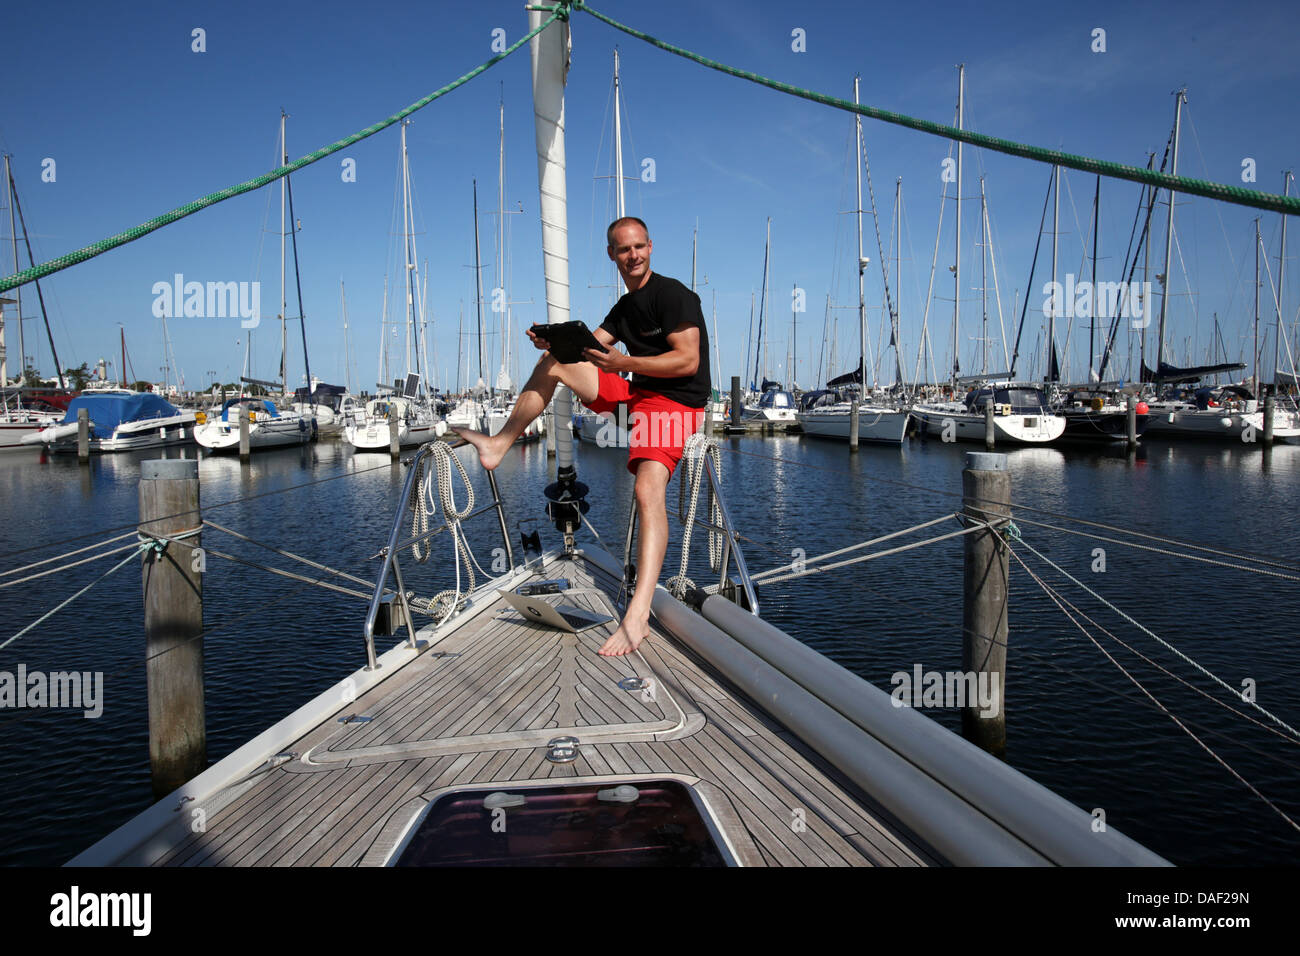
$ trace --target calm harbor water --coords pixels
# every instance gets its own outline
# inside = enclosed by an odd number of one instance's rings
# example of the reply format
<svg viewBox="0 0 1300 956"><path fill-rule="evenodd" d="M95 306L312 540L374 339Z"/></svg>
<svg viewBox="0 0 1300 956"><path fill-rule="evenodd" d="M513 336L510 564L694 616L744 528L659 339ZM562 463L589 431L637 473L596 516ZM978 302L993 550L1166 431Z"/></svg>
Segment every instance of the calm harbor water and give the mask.
<svg viewBox="0 0 1300 956"><path fill-rule="evenodd" d="M1178 864L1293 864L1300 855L1300 834L1172 721L1071 622L1013 560L1007 686L1008 762ZM0 864L59 865L153 802L149 784L140 571L134 560L0 654L0 670L103 672L103 716L90 720L73 710L0 710L0 756L9 784L0 795ZM1009 451L1015 503L1296 564L1300 447L1247 448L1148 441L1133 459L1120 452L1033 449ZM722 438L724 489L752 571L785 564L799 547L809 556L911 526L959 508L965 446L912 440L901 450L865 447L852 457L842 445L805 438ZM1020 524L1024 539L1235 688L1253 680L1259 703L1294 726L1300 723L1300 583L1205 563ZM204 580L208 758L217 760L363 663L363 602L211 557ZM823 575L772 585L759 592L764 617L888 692L895 672L961 669L961 541L954 539ZM248 467L230 459L202 458L200 468L204 516L251 537L371 579L404 476L385 456L358 455L339 443L260 454ZM1022 549L1020 555L1095 623L1081 622L1118 662L1226 763L1292 819L1300 819L1300 755L1296 744L1204 697L1244 705ZM17 454L0 457L0 571L128 531L137 517L139 462L155 452L97 457L86 468L67 458ZM580 446L579 477L592 488L590 519L610 549L619 555L632 492L623 452ZM515 448L497 472L513 534L538 529L547 548L559 543L542 513L541 491L553 469L540 445ZM0 590L0 642L112 567L119 556ZM425 578L408 583L427 594L450 584L450 542L439 537ZM289 562L249 544L209 530L203 545L283 568ZM482 566L499 540L490 515L469 527ZM1102 628L1195 687L1191 689L1115 643ZM664 578L676 572L679 526L676 521ZM709 579L699 535L691 576ZM960 727L957 711L926 711L951 729ZM468 470L481 496L487 487L475 463ZM905 540L956 529L953 522ZM1063 522L1022 511L1025 519Z"/></svg>

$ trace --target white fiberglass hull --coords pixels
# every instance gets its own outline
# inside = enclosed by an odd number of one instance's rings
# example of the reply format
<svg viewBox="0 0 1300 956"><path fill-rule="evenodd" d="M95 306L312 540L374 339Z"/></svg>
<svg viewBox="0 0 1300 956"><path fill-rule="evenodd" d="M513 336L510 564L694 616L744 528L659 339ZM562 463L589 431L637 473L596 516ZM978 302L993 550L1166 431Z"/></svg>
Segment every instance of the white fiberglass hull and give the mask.
<svg viewBox="0 0 1300 956"><path fill-rule="evenodd" d="M390 446L390 433L388 419L381 419L346 425L344 429L344 439L358 451L387 451ZM398 428L399 447L408 447L417 446L439 438L447 430L444 422L430 422L412 423L401 421Z"/></svg>
<svg viewBox="0 0 1300 956"><path fill-rule="evenodd" d="M1240 441L1247 444L1263 441L1263 412L1243 413L1214 408L1204 410L1185 406L1168 406L1152 402L1146 435L1159 438L1195 438ZM1273 432L1274 440L1294 441L1300 438L1300 413L1290 411L1276 410L1274 415Z"/></svg>
<svg viewBox="0 0 1300 956"><path fill-rule="evenodd" d="M312 439L311 421L300 417L284 418L265 420L259 418L249 423L249 451L306 444ZM239 452L239 422L210 421L194 428L194 439L202 447L214 453Z"/></svg>
<svg viewBox="0 0 1300 956"><path fill-rule="evenodd" d="M859 411L858 434L860 441L901 444L905 436L910 415L907 410L860 406ZM851 422L851 408L846 405L835 405L827 408L797 413L797 418L805 433L813 436L848 440Z"/></svg>
<svg viewBox="0 0 1300 956"><path fill-rule="evenodd" d="M121 423L108 437L90 437L88 443L90 452L103 453L121 452L186 444L194 440L195 417L191 412L166 418ZM24 439L27 444L43 443L53 453L77 452L78 425L74 423L61 423L42 430L33 438Z"/></svg>
<svg viewBox="0 0 1300 956"><path fill-rule="evenodd" d="M968 413L963 405L915 405L911 412L923 433L947 441L971 441L984 442L986 422L985 415ZM1065 430L1066 420L1060 416L1047 413L994 415L995 443L1028 444L1044 444L1058 440Z"/></svg>

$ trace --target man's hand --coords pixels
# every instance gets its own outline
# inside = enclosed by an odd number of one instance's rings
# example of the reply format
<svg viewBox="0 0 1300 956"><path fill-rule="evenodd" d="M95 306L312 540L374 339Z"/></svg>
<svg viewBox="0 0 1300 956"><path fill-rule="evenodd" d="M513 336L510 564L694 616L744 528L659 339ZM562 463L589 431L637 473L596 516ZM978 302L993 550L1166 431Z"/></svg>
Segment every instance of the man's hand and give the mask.
<svg viewBox="0 0 1300 956"><path fill-rule="evenodd" d="M550 346L548 341L539 337L530 328L526 330L529 337L537 348L544 351L549 350Z"/></svg>
<svg viewBox="0 0 1300 956"><path fill-rule="evenodd" d="M590 362L599 369L616 374L631 368L629 356L613 348L603 352L588 348L583 350L583 356L585 360Z"/></svg>

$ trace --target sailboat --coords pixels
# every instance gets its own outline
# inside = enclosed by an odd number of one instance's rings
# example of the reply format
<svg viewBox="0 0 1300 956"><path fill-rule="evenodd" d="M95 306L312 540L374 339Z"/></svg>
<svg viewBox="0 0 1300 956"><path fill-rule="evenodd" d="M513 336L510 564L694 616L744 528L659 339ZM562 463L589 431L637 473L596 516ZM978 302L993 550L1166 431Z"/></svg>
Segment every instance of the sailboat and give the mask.
<svg viewBox="0 0 1300 956"><path fill-rule="evenodd" d="M1166 242L1155 368L1142 364L1142 380L1152 389L1147 401L1150 412L1147 434L1152 437L1177 439L1200 438L1227 440L1247 444L1262 443L1263 418L1254 389L1244 384L1219 388L1188 388L1206 376L1243 370L1245 363L1224 363L1178 368L1165 360L1167 309L1171 281L1175 194L1170 191L1166 224ZM1292 410L1280 409L1274 424L1274 439L1300 437L1300 416ZM1177 175L1182 107L1186 100L1186 90L1180 90L1175 93L1176 105L1172 144L1172 172ZM1256 233L1256 291L1259 286L1258 263L1259 237ZM1255 309L1258 323L1258 294ZM1258 378L1256 356L1255 384Z"/></svg>
<svg viewBox="0 0 1300 956"><path fill-rule="evenodd" d="M661 587L654 594L652 635L626 656L596 656L630 581L624 565L598 545L576 546L586 488L578 483L572 444L562 430L557 436L557 481L545 493L563 546L517 564L495 480L488 476L501 533L507 572L424 605L431 623L416 627L408 593L415 566L397 567L413 547L442 529L405 534L411 500L435 500L431 459L446 448L421 449L408 472L366 620L366 664L78 855L70 865L360 865L735 866L816 865L1156 865L1166 861L1109 826L1099 831L1087 813L910 707L906 707L761 619L736 536L721 502L709 514L728 544L720 576L739 570L751 610L715 593L686 604ZM562 120L569 23L557 20L532 41L548 320L569 318L567 218ZM373 639L390 577L395 611L410 637L380 654ZM700 463L714 495L721 494L708 457ZM558 601L586 619L560 618ZM568 415L568 396L559 392L557 415ZM539 30L544 12L532 8L529 22Z"/></svg>
<svg viewBox="0 0 1300 956"><path fill-rule="evenodd" d="M1016 382L1005 376L983 374L972 376L960 376L959 339L961 288L961 224L963 169L963 143L957 141L955 226L954 305L952 348L952 369L948 400L915 403L911 411L923 433L944 440L986 441L988 408L992 405L995 442L1015 444L1044 444L1060 438L1066 428L1064 419L1052 412L1046 390L1036 383ZM1056 381L1056 366L1054 340L1055 307L1048 309L1047 362L1047 381ZM957 128L964 129L964 64L959 69ZM960 388L969 388L964 397L956 398ZM1056 267L1054 237L1053 275Z"/></svg>
<svg viewBox="0 0 1300 956"><path fill-rule="evenodd" d="M407 121L401 124L401 150L404 230L403 241L406 309L405 314L407 371L405 380L390 387L380 384L381 394L367 402L363 413L345 424L344 433L345 440L357 451L376 451L388 449L391 443L391 422L396 421L399 447L410 447L430 441L442 434L446 427L433 410L427 388L421 375L411 371L412 358L420 368L424 340L417 317L423 315L423 293L415 275L417 258L415 248L414 229L406 133ZM426 356L422 368L429 368Z"/></svg>
<svg viewBox="0 0 1300 956"><path fill-rule="evenodd" d="M223 402L219 409L214 406L210 412L199 414L193 437L200 446L214 453L238 452L240 444L240 426L237 417L232 418L232 410L238 413L239 406L248 406L249 451L304 444L316 438L317 422L314 406L309 404L283 409L270 400L252 395L242 395ZM299 288L299 308L301 320L302 304L296 249L296 222L286 204L291 204L288 175L281 177L281 222L280 237L281 289L279 317L281 326L280 382L258 380L242 375L241 382L266 389L278 387L280 394L288 399L286 380L287 347L286 238L286 213L290 215L289 227L293 229L295 275ZM279 141L281 165L288 165L286 133L287 114L281 112ZM252 332L250 328L245 341L246 372L252 356ZM304 358L306 362L306 341L304 328L303 336ZM306 370L310 381L310 365Z"/></svg>
<svg viewBox="0 0 1300 956"><path fill-rule="evenodd" d="M865 387L865 357L866 323L864 273L869 260L863 255L862 220L862 144L861 115L855 114L856 149L855 158L857 192L856 198L858 300L858 319L860 335L860 358L858 375L850 374L847 383L842 377L827 383L830 388L840 384L855 384L860 388ZM909 409L867 401L858 407L858 440L878 443L901 444L907 431L910 415ZM848 440L853 426L853 408L850 402L840 401L835 403L818 405L797 412L796 418L807 435ZM898 353L897 321L890 316L896 357ZM859 77L854 78L854 101L859 103ZM898 365L899 378L898 385L902 386L900 359Z"/></svg>

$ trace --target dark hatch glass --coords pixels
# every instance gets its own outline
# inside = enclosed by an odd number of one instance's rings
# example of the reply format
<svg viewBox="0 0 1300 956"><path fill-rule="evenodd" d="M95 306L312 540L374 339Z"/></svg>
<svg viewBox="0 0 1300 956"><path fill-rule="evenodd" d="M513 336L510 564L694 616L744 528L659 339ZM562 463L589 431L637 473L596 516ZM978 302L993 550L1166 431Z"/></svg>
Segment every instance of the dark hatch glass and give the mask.
<svg viewBox="0 0 1300 956"><path fill-rule="evenodd" d="M613 867L660 866L719 867L726 865L685 786L674 781L640 781L633 784L641 793L635 804L600 802L596 794L617 784L532 788L503 791L527 797L527 805L494 812L482 806L489 790L449 793L436 800L394 866L608 866Z"/></svg>

